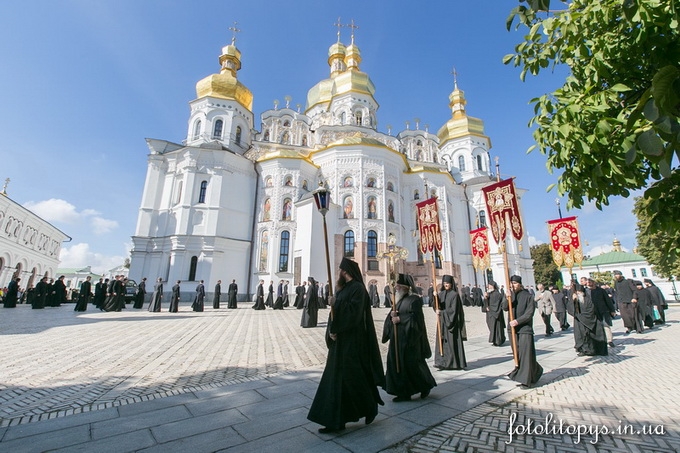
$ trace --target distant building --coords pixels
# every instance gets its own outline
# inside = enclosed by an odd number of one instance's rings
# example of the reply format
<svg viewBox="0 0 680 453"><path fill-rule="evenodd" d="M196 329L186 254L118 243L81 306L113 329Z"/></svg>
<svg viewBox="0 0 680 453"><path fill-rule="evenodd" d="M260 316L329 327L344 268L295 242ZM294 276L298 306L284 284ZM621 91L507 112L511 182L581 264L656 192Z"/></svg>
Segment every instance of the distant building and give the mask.
<svg viewBox="0 0 680 453"><path fill-rule="evenodd" d="M56 272L56 277L65 276L65 284L68 290L79 290L81 284L88 276L92 277L93 286L97 282L99 278L104 275L92 273L91 266L88 266L83 268L59 268Z"/></svg>
<svg viewBox="0 0 680 453"><path fill-rule="evenodd" d="M0 194L0 287L6 286L11 279L17 277L21 278L20 287L27 288L34 286L43 275L54 279L56 270L59 264L59 256L62 242L72 240L69 236L7 196L5 187Z"/></svg>
<svg viewBox="0 0 680 453"><path fill-rule="evenodd" d="M583 261L581 269L573 268L570 276L567 269L562 270L563 281L567 282L571 279L579 279L582 277L591 277L597 272L612 272L615 270L620 270L626 279L638 280L642 281L646 278L650 279L660 288L667 300L679 300L680 294L678 294L677 287L675 283L662 278L656 275L652 266L648 263L644 257L635 253L626 252L621 249L621 242L614 238L613 245L613 250Z"/></svg>

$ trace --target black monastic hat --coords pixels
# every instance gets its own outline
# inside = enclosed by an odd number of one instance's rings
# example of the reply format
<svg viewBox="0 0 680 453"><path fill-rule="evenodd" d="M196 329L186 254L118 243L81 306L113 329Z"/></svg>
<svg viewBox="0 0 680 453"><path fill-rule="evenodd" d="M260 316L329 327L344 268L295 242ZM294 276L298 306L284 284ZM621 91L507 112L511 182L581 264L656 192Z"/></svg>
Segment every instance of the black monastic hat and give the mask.
<svg viewBox="0 0 680 453"><path fill-rule="evenodd" d="M442 279L442 283L447 283L454 284L454 280L453 276L449 275L443 275Z"/></svg>
<svg viewBox="0 0 680 453"><path fill-rule="evenodd" d="M402 274L400 273L396 282L397 285L407 286L408 287L413 291L417 291L416 286L415 288L415 283L411 275L407 274Z"/></svg>
<svg viewBox="0 0 680 453"><path fill-rule="evenodd" d="M353 280L356 280L363 284L363 279L358 263L355 262L345 257L343 257L339 267L340 269L345 271L351 276Z"/></svg>
<svg viewBox="0 0 680 453"><path fill-rule="evenodd" d="M516 275L514 275L510 277L510 282L516 282L522 284L522 280L520 276Z"/></svg>

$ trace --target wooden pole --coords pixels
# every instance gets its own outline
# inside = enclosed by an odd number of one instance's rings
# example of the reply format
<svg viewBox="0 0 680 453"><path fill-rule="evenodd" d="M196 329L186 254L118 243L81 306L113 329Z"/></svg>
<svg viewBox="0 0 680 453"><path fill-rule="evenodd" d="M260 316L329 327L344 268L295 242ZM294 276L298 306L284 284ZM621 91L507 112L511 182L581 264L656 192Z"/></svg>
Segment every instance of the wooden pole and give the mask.
<svg viewBox="0 0 680 453"><path fill-rule="evenodd" d="M431 264L432 280L434 288L433 295L434 298L433 307L436 313L439 311L439 299L437 290L436 285L436 281L434 257L434 253L435 249L433 249L431 253ZM440 324L441 316L440 312L437 316L437 338L439 347L440 355L443 355L443 338L441 330L441 322Z"/></svg>
<svg viewBox="0 0 680 453"><path fill-rule="evenodd" d="M392 298L391 302L392 308L392 313L396 315L397 314L396 305L396 296L395 285L396 281L394 269L394 256L390 254L389 263L390 268L389 270L390 280L391 294ZM400 371L399 361L398 344L398 331L397 327L393 322L392 327L394 335L394 344L395 360L396 370L398 374ZM392 314L390 317L392 318Z"/></svg>

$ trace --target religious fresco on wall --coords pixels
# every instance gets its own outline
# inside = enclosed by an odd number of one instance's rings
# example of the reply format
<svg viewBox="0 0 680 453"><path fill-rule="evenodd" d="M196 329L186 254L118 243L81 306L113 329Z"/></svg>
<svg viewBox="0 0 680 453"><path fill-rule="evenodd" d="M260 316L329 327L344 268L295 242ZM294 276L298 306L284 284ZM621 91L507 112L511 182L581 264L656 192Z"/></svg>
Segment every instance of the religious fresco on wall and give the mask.
<svg viewBox="0 0 680 453"><path fill-rule="evenodd" d="M284 200L282 211L282 216L281 220L286 221L290 221L292 218L292 201L289 197Z"/></svg>
<svg viewBox="0 0 680 453"><path fill-rule="evenodd" d="M377 219L377 202L376 197L372 196L370 196L367 200L367 218L370 219Z"/></svg>
<svg viewBox="0 0 680 453"><path fill-rule="evenodd" d="M351 176L348 176L344 178L343 183L343 187L353 187L353 180Z"/></svg>
<svg viewBox="0 0 680 453"><path fill-rule="evenodd" d="M394 189L394 186L392 182L391 181L387 183L387 189L388 191L392 191L393 193Z"/></svg>
<svg viewBox="0 0 680 453"><path fill-rule="evenodd" d="M272 187L273 185L273 180L271 176L268 176L265 180L265 187Z"/></svg>
<svg viewBox="0 0 680 453"><path fill-rule="evenodd" d="M302 185L302 189L304 190L308 190L308 184L307 180L303 180Z"/></svg>
<svg viewBox="0 0 680 453"><path fill-rule="evenodd" d="M284 185L287 186L291 186L293 185L292 178L290 175L285 177Z"/></svg>
<svg viewBox="0 0 680 453"><path fill-rule="evenodd" d="M267 270L268 252L269 232L266 230L262 232L260 244L260 249L259 272L266 272Z"/></svg>
<svg viewBox="0 0 680 453"><path fill-rule="evenodd" d="M352 219L354 218L353 207L353 200L351 196L347 196L344 200L343 207L343 218L346 219Z"/></svg>
<svg viewBox="0 0 680 453"><path fill-rule="evenodd" d="M366 186L370 188L374 188L376 186L376 182L375 178L371 177L369 177L367 181L367 182Z"/></svg>
<svg viewBox="0 0 680 453"><path fill-rule="evenodd" d="M263 208L262 221L267 221L271 220L271 202L270 198L267 198L264 202Z"/></svg>
<svg viewBox="0 0 680 453"><path fill-rule="evenodd" d="M388 221L393 222L395 221L394 216L394 205L391 199L388 203Z"/></svg>

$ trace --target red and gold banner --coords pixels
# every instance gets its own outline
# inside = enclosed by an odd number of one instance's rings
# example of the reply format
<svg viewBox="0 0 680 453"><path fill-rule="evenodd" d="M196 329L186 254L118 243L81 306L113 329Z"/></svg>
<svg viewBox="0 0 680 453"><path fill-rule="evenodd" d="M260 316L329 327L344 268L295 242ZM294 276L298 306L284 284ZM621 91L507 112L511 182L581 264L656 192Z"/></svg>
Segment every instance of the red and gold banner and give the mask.
<svg viewBox="0 0 680 453"><path fill-rule="evenodd" d="M477 271L490 268L490 257L487 227L483 227L470 231L470 236L472 255L472 261L474 269Z"/></svg>
<svg viewBox="0 0 680 453"><path fill-rule="evenodd" d="M432 198L416 204L418 223L420 235L420 248L423 253L432 252L435 248L441 252L442 246L442 236L440 228L439 218L436 198Z"/></svg>
<svg viewBox="0 0 680 453"><path fill-rule="evenodd" d="M571 271L575 264L580 264L584 258L579 233L578 225L576 216L547 221L548 225L551 249L554 261L558 267L565 266Z"/></svg>
<svg viewBox="0 0 680 453"><path fill-rule="evenodd" d="M512 234L519 241L523 236L523 228L518 203L517 197L514 186L513 179L511 178L482 188L490 220L491 230L495 241L500 244L506 237L507 231L506 218L509 223Z"/></svg>

